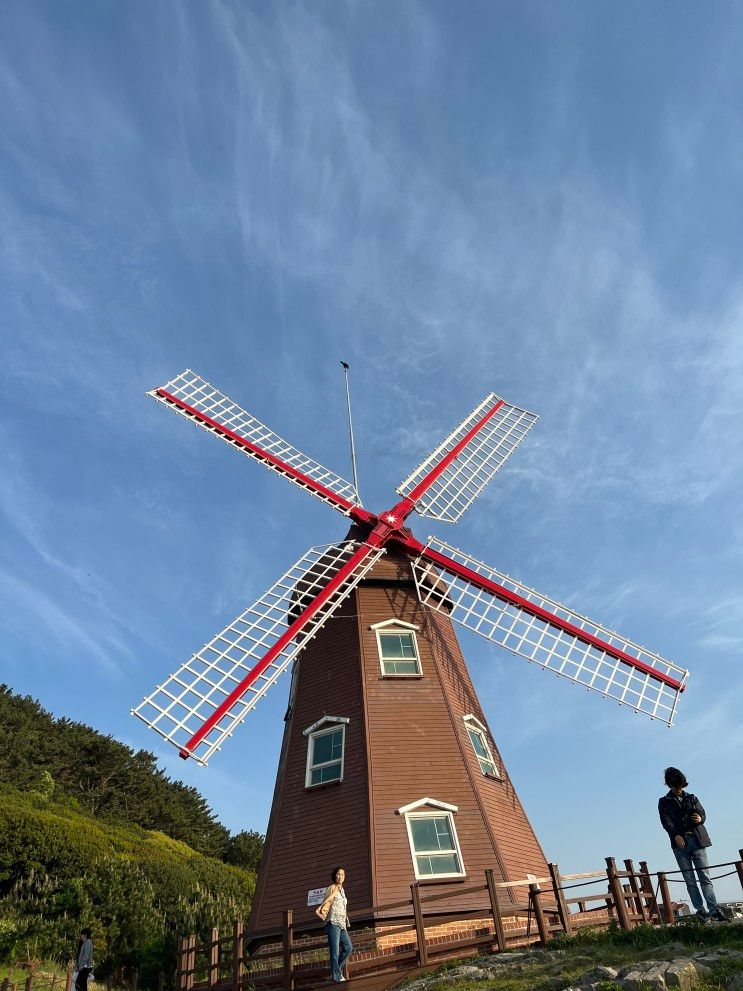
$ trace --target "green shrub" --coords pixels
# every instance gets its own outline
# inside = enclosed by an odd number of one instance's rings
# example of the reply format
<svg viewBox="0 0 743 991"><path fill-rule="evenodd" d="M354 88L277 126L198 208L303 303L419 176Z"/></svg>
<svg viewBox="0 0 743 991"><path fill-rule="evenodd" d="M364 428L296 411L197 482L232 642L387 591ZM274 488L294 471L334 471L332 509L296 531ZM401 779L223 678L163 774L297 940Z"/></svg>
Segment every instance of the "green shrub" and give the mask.
<svg viewBox="0 0 743 991"><path fill-rule="evenodd" d="M38 794L23 794L6 786L0 792L0 960L24 958L28 955L64 962L73 955L80 926L90 925L93 931L96 971L101 977L138 967L143 988L155 985L160 969L172 976L178 937L194 931L203 940L212 927L228 928L235 918L247 917L254 888L254 874L198 853L179 840L129 824L117 825L85 814L68 802L43 801Z"/></svg>

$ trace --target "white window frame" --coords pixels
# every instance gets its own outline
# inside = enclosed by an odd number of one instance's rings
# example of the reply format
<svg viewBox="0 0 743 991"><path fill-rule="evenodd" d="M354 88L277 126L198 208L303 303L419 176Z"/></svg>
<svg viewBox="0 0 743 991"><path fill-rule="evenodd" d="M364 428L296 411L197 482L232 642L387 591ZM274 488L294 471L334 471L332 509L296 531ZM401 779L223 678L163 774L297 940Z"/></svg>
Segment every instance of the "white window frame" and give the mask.
<svg viewBox="0 0 743 991"><path fill-rule="evenodd" d="M345 765L345 735L346 726L351 720L347 717L325 716L304 730L302 734L308 737L305 783L305 788L315 788L324 785L339 783L343 781ZM340 728L342 732L342 738L340 764L340 776L330 781L311 782L312 771L328 765L338 763L337 759L319 764L313 764L314 741L322 736L333 732Z"/></svg>
<svg viewBox="0 0 743 991"><path fill-rule="evenodd" d="M420 678L423 673L419 647L416 634L420 630L419 626L394 618L370 626L370 629L374 630L376 637L380 668L383 677L402 678ZM413 673L401 674L385 671L381 637L381 633L409 633L412 638L417 666L417 671Z"/></svg>
<svg viewBox="0 0 743 991"><path fill-rule="evenodd" d="M426 797L404 806L397 810L397 814L404 815L413 865L414 873L416 880L431 881L458 879L466 877L466 869L463 858L453 815L458 811L458 807L438 800ZM418 870L417 856L435 856L442 851L416 851L414 843L411 822L416 819L437 818L447 817L454 845L454 852L461 868L459 872L452 872L436 874L420 874Z"/></svg>
<svg viewBox="0 0 743 991"><path fill-rule="evenodd" d="M479 765L483 775L500 778L501 777L498 765L493 756L489 738L489 732L486 726L472 714L467 714L463 718L470 745ZM478 733L483 743L487 756L487 761L492 765L493 770L486 770L483 766L483 760L478 754L471 739L470 734L471 729Z"/></svg>

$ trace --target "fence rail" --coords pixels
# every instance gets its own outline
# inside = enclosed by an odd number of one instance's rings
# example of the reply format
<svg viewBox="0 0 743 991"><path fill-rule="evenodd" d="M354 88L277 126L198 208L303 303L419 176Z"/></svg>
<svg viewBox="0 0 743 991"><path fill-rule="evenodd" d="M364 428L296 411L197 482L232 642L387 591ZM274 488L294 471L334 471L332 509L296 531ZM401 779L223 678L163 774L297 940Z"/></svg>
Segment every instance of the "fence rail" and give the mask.
<svg viewBox="0 0 743 991"><path fill-rule="evenodd" d="M354 953L347 967L347 976L355 978L378 974L430 967L448 959L486 952L497 952L530 943L546 944L556 933L572 934L584 927L607 927L613 923L626 931L641 923L668 925L676 920L668 881L683 880L681 871L650 872L644 860L637 869L631 859L625 859L621 871L613 857L607 857L604 870L562 875L556 862L549 864L549 876L496 883L492 869L484 872L484 883L470 885L453 893L426 894L417 882L411 885L411 896L406 900L351 912ZM223 936L214 928L208 940L199 944L193 934L180 940L176 982L178 991L303 991L328 982L327 944L321 922L296 926L292 909L286 909L281 929L246 934L242 922L234 922L232 933ZM450 909L456 897L483 894L483 907ZM737 861L714 865L709 869L732 868L743 888L743 848ZM507 892L525 888L522 904L506 903ZM434 902L448 901L450 905L437 913ZM588 891L583 889L604 885L604 890Z"/></svg>

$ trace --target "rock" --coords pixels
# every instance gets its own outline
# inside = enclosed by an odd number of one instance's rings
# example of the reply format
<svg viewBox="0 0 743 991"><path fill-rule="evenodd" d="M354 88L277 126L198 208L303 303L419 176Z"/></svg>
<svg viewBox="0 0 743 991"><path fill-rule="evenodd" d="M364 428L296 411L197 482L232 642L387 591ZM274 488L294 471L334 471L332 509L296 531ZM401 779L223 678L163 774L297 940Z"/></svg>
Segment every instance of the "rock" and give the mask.
<svg viewBox="0 0 743 991"><path fill-rule="evenodd" d="M638 964L617 982L626 991L666 991L665 976L666 964Z"/></svg>
<svg viewBox="0 0 743 991"><path fill-rule="evenodd" d="M743 991L743 971L733 974L728 980L726 984L726 991Z"/></svg>
<svg viewBox="0 0 743 991"><path fill-rule="evenodd" d="M476 980L481 980L490 979L492 976L492 972L484 968L472 965L462 965L446 972L438 979L443 980L461 979Z"/></svg>
<svg viewBox="0 0 743 991"><path fill-rule="evenodd" d="M603 966L598 966L583 974L579 979L579 986L584 987L589 986L604 981L613 981L617 978L618 973L614 968Z"/></svg>
<svg viewBox="0 0 743 991"><path fill-rule="evenodd" d="M642 987L642 972L636 969L627 967L622 969L618 975L618 982L624 991L641 991Z"/></svg>
<svg viewBox="0 0 743 991"><path fill-rule="evenodd" d="M649 951L648 952L650 956L667 956L671 959L680 953L686 953L688 949L686 945L679 942L672 943L659 946Z"/></svg>
<svg viewBox="0 0 743 991"><path fill-rule="evenodd" d="M519 951L504 951L481 958L483 962L489 965L493 963L498 964L505 964L526 959L529 955L528 953Z"/></svg>
<svg viewBox="0 0 743 991"><path fill-rule="evenodd" d="M682 991L692 991L698 982L699 977L695 962L688 959L679 959L669 964L666 969L665 974L665 980L667 988L678 988Z"/></svg>

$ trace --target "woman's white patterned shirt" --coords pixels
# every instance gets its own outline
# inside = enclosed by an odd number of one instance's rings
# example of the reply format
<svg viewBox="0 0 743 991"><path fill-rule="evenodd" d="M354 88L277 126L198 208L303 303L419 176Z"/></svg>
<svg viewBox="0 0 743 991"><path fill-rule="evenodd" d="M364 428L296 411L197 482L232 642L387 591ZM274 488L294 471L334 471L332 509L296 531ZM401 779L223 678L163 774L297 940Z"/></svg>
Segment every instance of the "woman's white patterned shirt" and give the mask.
<svg viewBox="0 0 743 991"><path fill-rule="evenodd" d="M342 887L339 887L331 904L327 917L327 921L344 929L347 927L347 898Z"/></svg>

